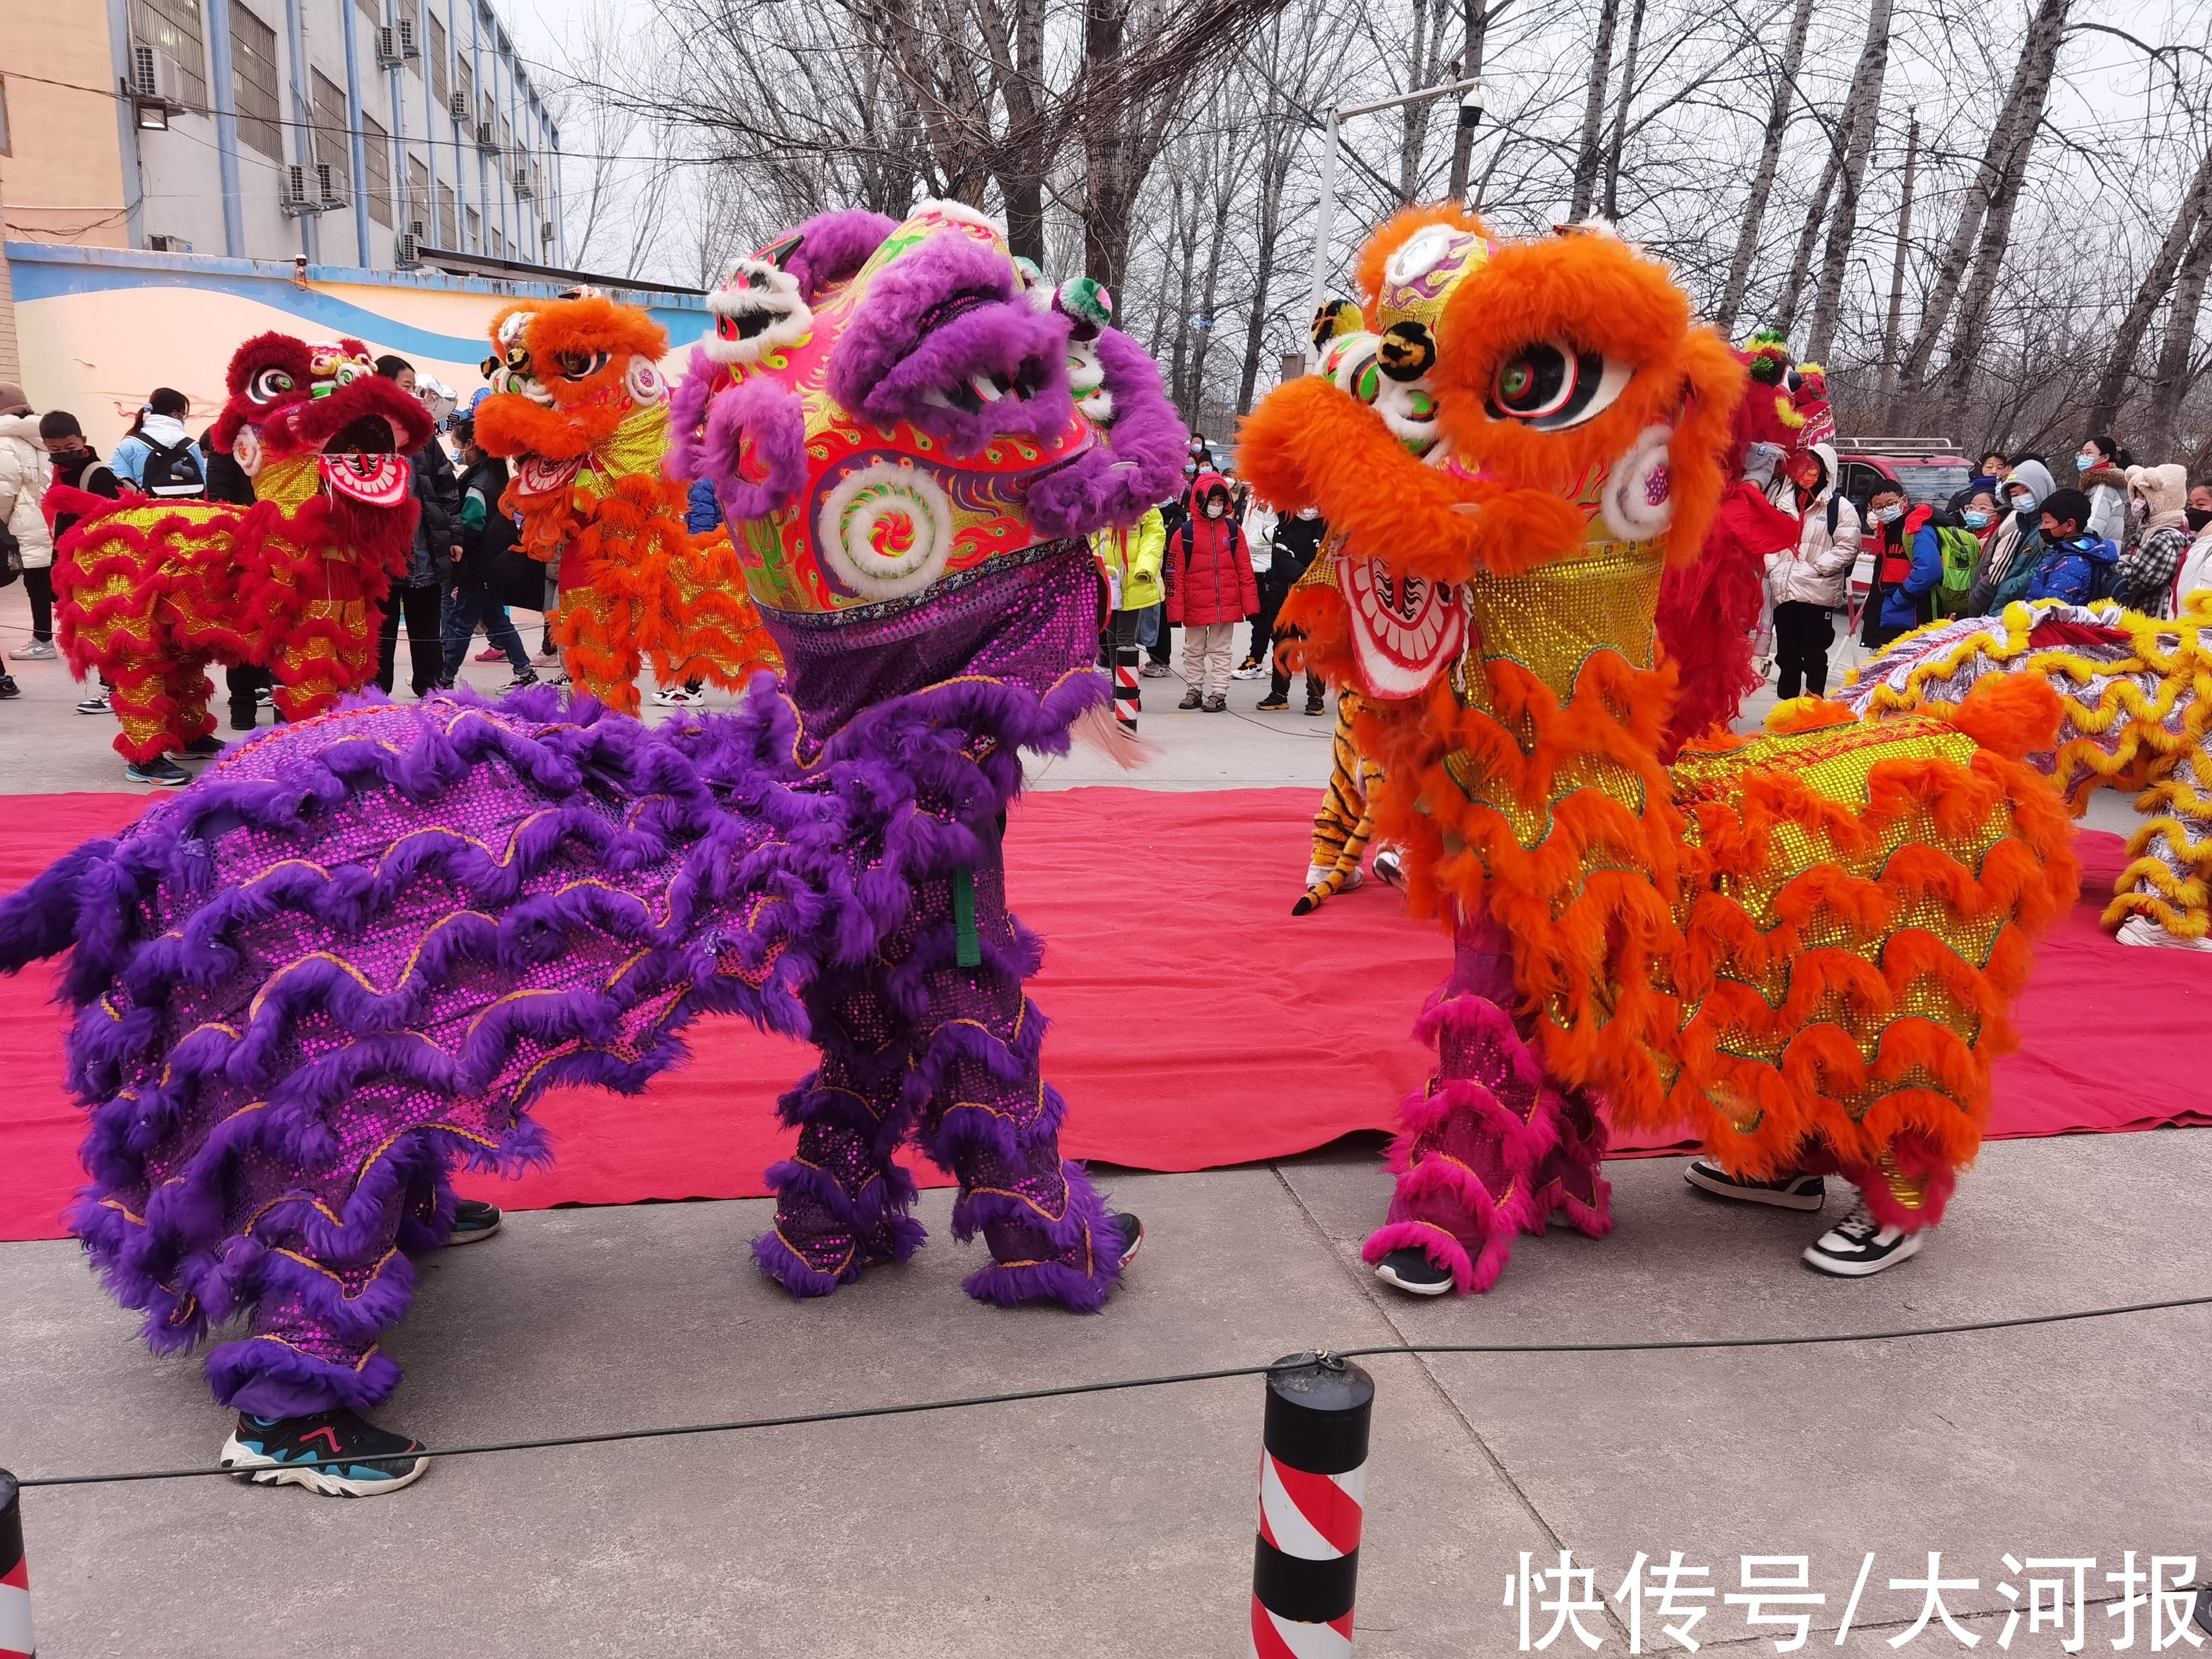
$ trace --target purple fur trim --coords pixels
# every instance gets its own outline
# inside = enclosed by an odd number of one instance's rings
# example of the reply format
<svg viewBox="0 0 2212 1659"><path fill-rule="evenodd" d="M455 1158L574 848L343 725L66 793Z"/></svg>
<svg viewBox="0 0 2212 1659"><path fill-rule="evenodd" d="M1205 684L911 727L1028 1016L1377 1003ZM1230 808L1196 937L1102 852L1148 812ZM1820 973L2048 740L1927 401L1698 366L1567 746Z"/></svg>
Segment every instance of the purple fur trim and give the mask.
<svg viewBox="0 0 2212 1659"><path fill-rule="evenodd" d="M799 227L799 245L781 264L799 283L802 297L811 304L828 288L849 280L898 227L896 220L861 209L846 209L817 215Z"/></svg>
<svg viewBox="0 0 2212 1659"><path fill-rule="evenodd" d="M1054 1240L1066 1251L1059 1260L1008 1266L995 1261L969 1276L963 1283L969 1295L1009 1309L1030 1301L1048 1300L1080 1313L1102 1310L1121 1276L1119 1232L1109 1224L1110 1212L1104 1199L1079 1165L1070 1163L1063 1166L1069 1189L1069 1208Z"/></svg>
<svg viewBox="0 0 2212 1659"><path fill-rule="evenodd" d="M945 441L955 456L975 453L995 439L1012 434L1048 434L1066 428L1074 414L1065 366L1066 319L1036 310L1016 290L1014 269L1004 255L961 235L938 235L927 239L878 269L862 301L830 349L827 373L830 392L848 408L887 427L902 419ZM1015 388L972 412L928 399L926 393L965 394L972 380L998 377Z"/></svg>
<svg viewBox="0 0 2212 1659"><path fill-rule="evenodd" d="M207 1373L216 1402L236 1410L255 1409L264 1415L303 1415L340 1407L368 1412L385 1402L402 1377L399 1364L380 1352L371 1353L359 1370L328 1363L273 1340L248 1340L222 1344L209 1353Z"/></svg>
<svg viewBox="0 0 2212 1659"><path fill-rule="evenodd" d="M843 1285L859 1281L866 1265L858 1250L837 1275L816 1271L787 1246L778 1234L772 1231L755 1239L751 1249L755 1261L764 1274L784 1287L793 1297L802 1298L827 1296Z"/></svg>
<svg viewBox="0 0 2212 1659"><path fill-rule="evenodd" d="M1097 349L1115 411L1107 447L1092 449L1033 482L1027 498L1032 525L1041 535L1054 536L1086 533L1105 526L1133 524L1154 505L1174 495L1182 484L1182 467L1188 452L1188 433L1164 392L1158 367L1127 336L1109 328L1100 332Z"/></svg>
<svg viewBox="0 0 2212 1659"><path fill-rule="evenodd" d="M706 462L702 446L706 431L708 410L721 367L708 357L702 346L694 345L684 373L671 389L669 447L663 461L664 477L686 485L706 475Z"/></svg>
<svg viewBox="0 0 2212 1659"><path fill-rule="evenodd" d="M716 495L730 523L765 517L786 507L805 484L805 417L797 395L774 379L756 375L741 380L712 400L700 456L704 475L714 478ZM750 482L740 475L741 465L747 458L763 476L761 483Z"/></svg>

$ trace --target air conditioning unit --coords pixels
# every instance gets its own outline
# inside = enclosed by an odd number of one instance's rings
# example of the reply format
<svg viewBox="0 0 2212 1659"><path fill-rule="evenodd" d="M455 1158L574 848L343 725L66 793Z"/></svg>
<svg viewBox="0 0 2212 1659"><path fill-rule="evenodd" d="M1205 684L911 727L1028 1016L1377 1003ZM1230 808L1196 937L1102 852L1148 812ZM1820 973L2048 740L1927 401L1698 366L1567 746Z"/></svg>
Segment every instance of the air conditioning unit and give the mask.
<svg viewBox="0 0 2212 1659"><path fill-rule="evenodd" d="M148 236L147 245L149 251L175 254L189 254L193 251L191 242L178 236L157 234Z"/></svg>
<svg viewBox="0 0 2212 1659"><path fill-rule="evenodd" d="M420 238L411 231L398 237L394 265L399 270L412 270L420 268Z"/></svg>
<svg viewBox="0 0 2212 1659"><path fill-rule="evenodd" d="M314 170L320 197L320 207L325 210L340 210L350 205L349 179L343 170L328 164L319 164Z"/></svg>
<svg viewBox="0 0 2212 1659"><path fill-rule="evenodd" d="M284 216L295 217L321 212L320 197L309 169L302 165L294 164L281 168L279 174L280 208Z"/></svg>
<svg viewBox="0 0 2212 1659"><path fill-rule="evenodd" d="M549 244L554 241L556 236L556 229L553 222L548 220L541 222L540 232L541 241Z"/></svg>
<svg viewBox="0 0 2212 1659"><path fill-rule="evenodd" d="M375 30L377 67L388 70L400 67L405 60L402 52L398 29L392 26L381 26Z"/></svg>
<svg viewBox="0 0 2212 1659"><path fill-rule="evenodd" d="M419 60L420 53L416 37L415 22L411 17L402 15L397 24L398 44L401 58L405 60Z"/></svg>
<svg viewBox="0 0 2212 1659"><path fill-rule="evenodd" d="M466 124L470 114L470 95L465 92L456 90L450 94L449 106L451 118L456 122Z"/></svg>
<svg viewBox="0 0 2212 1659"><path fill-rule="evenodd" d="M493 124L489 122L480 122L476 128L475 142L478 149L488 153L496 154L499 149L495 129Z"/></svg>
<svg viewBox="0 0 2212 1659"><path fill-rule="evenodd" d="M518 200L526 201L530 200L533 194L531 169L526 164L519 163L514 170L513 179L514 193Z"/></svg>
<svg viewBox="0 0 2212 1659"><path fill-rule="evenodd" d="M181 108L185 101L184 72L180 64L173 58L143 42L133 42L131 54L131 92L137 97Z"/></svg>

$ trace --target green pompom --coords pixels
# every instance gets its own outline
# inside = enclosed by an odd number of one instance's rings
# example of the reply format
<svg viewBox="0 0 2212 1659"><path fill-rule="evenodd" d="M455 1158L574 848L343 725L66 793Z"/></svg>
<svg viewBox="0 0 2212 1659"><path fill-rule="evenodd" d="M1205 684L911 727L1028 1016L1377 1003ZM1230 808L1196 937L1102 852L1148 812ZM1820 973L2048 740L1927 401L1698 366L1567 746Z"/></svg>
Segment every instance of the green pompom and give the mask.
<svg viewBox="0 0 2212 1659"><path fill-rule="evenodd" d="M1077 322L1095 330L1110 326L1114 319L1114 302L1109 289L1097 280L1085 276L1069 279L1061 284L1055 296L1055 307Z"/></svg>

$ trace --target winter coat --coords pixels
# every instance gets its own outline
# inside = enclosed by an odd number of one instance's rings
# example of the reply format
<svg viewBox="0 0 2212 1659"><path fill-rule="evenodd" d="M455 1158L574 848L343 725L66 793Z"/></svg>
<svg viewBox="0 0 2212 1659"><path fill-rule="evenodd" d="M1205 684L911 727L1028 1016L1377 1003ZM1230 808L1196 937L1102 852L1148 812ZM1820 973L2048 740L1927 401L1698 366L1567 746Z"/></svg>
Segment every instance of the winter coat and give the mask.
<svg viewBox="0 0 2212 1659"><path fill-rule="evenodd" d="M1218 474L1201 473L1193 489L1194 516L1169 539L1165 563L1167 619L1188 626L1234 623L1257 614L1259 605L1256 580L1241 526L1233 514L1227 484ZM1218 501L1221 516L1209 516L1205 508Z"/></svg>
<svg viewBox="0 0 2212 1659"><path fill-rule="evenodd" d="M418 587L440 585L448 578L451 565L450 549L456 540L455 527L459 501L458 482L447 453L434 435L410 459L411 490L421 507L408 569L404 580L406 586Z"/></svg>
<svg viewBox="0 0 2212 1659"><path fill-rule="evenodd" d="M2212 588L2212 526L2197 534L2185 556L2176 581L2177 605L2201 589Z"/></svg>
<svg viewBox="0 0 2212 1659"><path fill-rule="evenodd" d="M520 530L512 518L500 509L499 501L508 483L508 471L504 459L491 455L471 468L458 483L462 497L455 538L464 554L455 574L457 586L480 590L491 585L500 556L517 544Z"/></svg>
<svg viewBox="0 0 2212 1659"><path fill-rule="evenodd" d="M2026 488L2035 503L2026 510L2008 510L1984 544L1984 556L1978 563L1965 614L1976 616L1992 615L2001 611L2000 594L2010 587L2010 598L2017 598L2041 549L2039 506L2056 488L2049 471L2039 462L2029 459L2016 465L2000 483L1999 500L2009 507L2014 487Z"/></svg>
<svg viewBox="0 0 2212 1659"><path fill-rule="evenodd" d="M1164 595L1161 577L1167 537L1158 507L1148 510L1135 526L1125 528L1108 526L1092 533L1090 545L1115 592L1115 609L1137 611L1159 603Z"/></svg>
<svg viewBox="0 0 2212 1659"><path fill-rule="evenodd" d="M1860 551L1863 527L1859 514L1850 500L1834 495L1835 463L1827 445L1816 445L1815 454L1821 454L1826 475L1816 495L1802 508L1802 528L1797 544L1767 555L1765 570L1773 604L1803 603L1833 610L1845 605L1850 574Z"/></svg>
<svg viewBox="0 0 2212 1659"><path fill-rule="evenodd" d="M21 563L26 569L46 568L52 564L53 542L41 506L53 472L39 430L39 417L34 415L0 416L0 520L13 535L20 549Z"/></svg>
<svg viewBox="0 0 2212 1659"><path fill-rule="evenodd" d="M2090 534L2107 541L2117 549L2125 544L2129 526L2128 474L2115 467L2101 466L2088 470L2081 475L2081 486L2087 494L2091 505L2090 520L2084 529Z"/></svg>
<svg viewBox="0 0 2212 1659"><path fill-rule="evenodd" d="M120 499L120 485L108 465L101 460L88 442L77 450L51 458L53 483L110 500ZM51 527L52 543L56 549L82 515L56 512Z"/></svg>
<svg viewBox="0 0 2212 1659"><path fill-rule="evenodd" d="M1274 555L1270 571L1271 582L1285 592L1303 577L1312 564L1327 535L1327 521L1317 514L1310 519L1294 515L1279 520L1274 536Z"/></svg>
<svg viewBox="0 0 2212 1659"><path fill-rule="evenodd" d="M2174 615L2172 602L2178 574L2191 549L2191 539L2185 526L2165 526L2146 531L2122 556L2112 596L2122 605L2154 618Z"/></svg>
<svg viewBox="0 0 2212 1659"><path fill-rule="evenodd" d="M207 501L251 506L258 500L251 480L234 457L215 449L204 438L202 445Z"/></svg>
<svg viewBox="0 0 2212 1659"><path fill-rule="evenodd" d="M1942 580L1943 567L1941 544L1929 506L1913 507L1904 518L1885 526L1876 573L1881 592L1880 628L1885 631L1917 627L1932 619L1932 593Z"/></svg>
<svg viewBox="0 0 2212 1659"><path fill-rule="evenodd" d="M686 529L695 536L707 536L724 524L724 515L710 479L702 478L692 483L688 493L685 516Z"/></svg>
<svg viewBox="0 0 2212 1659"><path fill-rule="evenodd" d="M2119 550L2110 541L2086 532L2046 548L2030 580L2025 595L2028 600L2057 599L2076 605L2086 604L2093 595L2100 568L2117 563Z"/></svg>

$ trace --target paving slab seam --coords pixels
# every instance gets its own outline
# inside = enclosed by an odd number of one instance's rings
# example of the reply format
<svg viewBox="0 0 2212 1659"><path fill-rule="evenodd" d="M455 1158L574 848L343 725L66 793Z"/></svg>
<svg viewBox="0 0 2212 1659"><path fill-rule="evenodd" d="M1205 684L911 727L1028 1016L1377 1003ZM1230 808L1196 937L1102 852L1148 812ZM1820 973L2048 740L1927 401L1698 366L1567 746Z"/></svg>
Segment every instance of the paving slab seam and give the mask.
<svg viewBox="0 0 2212 1659"><path fill-rule="evenodd" d="M1437 1376L1428 1355L1407 1354L1453 1419L1460 1422L1465 1435L1554 1548L1565 1549L1565 1540ZM1342 1254L1278 1164L1270 1164L1270 1170L1313 1231L1402 1345L1412 1346L1414 1339L1399 1324L1387 1300L1377 1294L1372 1273L1355 1270L1343 1261ZM1629 1630L1608 1602L1604 1613L1611 1628L1625 1640Z"/></svg>

